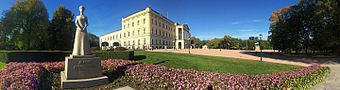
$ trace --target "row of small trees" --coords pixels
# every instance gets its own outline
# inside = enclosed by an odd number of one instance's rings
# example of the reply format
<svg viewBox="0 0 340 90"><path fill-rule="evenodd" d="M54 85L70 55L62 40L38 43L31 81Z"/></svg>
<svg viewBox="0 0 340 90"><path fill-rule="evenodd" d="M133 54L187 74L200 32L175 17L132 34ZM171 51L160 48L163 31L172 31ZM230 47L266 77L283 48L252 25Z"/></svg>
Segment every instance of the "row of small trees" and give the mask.
<svg viewBox="0 0 340 90"><path fill-rule="evenodd" d="M48 13L42 1L38 0L17 0L15 4L8 10L4 12L4 16L0 20L0 49L5 49L28 50L33 50L31 49L38 50L44 49L53 50L69 50L72 48L74 35L75 31L74 14L69 10L65 8L61 4L53 14L52 20L50 22L48 18ZM90 41L91 46L98 46L98 37L92 34L89 35Z"/></svg>
<svg viewBox="0 0 340 90"><path fill-rule="evenodd" d="M298 4L286 7L274 12L270 18L270 29L271 35L269 36L270 42L274 49L280 50L287 53L290 53L294 51L297 53L314 53L318 52L325 53L340 53L340 0L301 0Z"/></svg>
<svg viewBox="0 0 340 90"><path fill-rule="evenodd" d="M272 49L268 41L264 40L244 40L237 38L232 37L227 35L226 35L222 38L216 38L209 40L200 40L199 38L193 37L190 39L194 41L194 46L197 48L202 48L203 45L207 45L209 48L214 49L227 49L244 50L254 50L255 48L255 44L256 42L260 42L261 44L261 48L264 49Z"/></svg>

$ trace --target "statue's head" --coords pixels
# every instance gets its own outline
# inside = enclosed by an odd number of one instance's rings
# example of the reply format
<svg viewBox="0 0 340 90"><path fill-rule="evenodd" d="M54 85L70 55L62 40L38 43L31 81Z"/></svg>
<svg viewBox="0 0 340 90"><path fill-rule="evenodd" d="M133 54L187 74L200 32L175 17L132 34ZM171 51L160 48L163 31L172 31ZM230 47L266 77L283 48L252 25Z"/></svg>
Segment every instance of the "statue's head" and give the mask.
<svg viewBox="0 0 340 90"><path fill-rule="evenodd" d="M82 5L79 6L79 11L83 13L85 9L86 8Z"/></svg>

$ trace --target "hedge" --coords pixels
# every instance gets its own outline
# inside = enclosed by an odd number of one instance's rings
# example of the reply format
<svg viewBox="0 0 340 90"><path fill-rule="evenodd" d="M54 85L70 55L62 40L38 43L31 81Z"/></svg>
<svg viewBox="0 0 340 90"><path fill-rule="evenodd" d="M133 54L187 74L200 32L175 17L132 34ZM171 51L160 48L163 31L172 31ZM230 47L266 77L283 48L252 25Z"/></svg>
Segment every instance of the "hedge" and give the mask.
<svg viewBox="0 0 340 90"><path fill-rule="evenodd" d="M13 51L9 52L0 52L0 61L3 62L7 62L5 63L12 62L46 62L63 61L65 58L65 56L69 55L70 52L60 51Z"/></svg>
<svg viewBox="0 0 340 90"><path fill-rule="evenodd" d="M97 51L95 55L98 57L102 57L100 58L104 60L109 59L118 59L133 60L134 58L134 51L99 51L98 53Z"/></svg>
<svg viewBox="0 0 340 90"><path fill-rule="evenodd" d="M72 53L68 51L1 51L0 54L0 62L7 62L5 63L14 62L48 62L63 61L66 59L64 58ZM97 51L99 52L94 52L94 55L98 57L101 57L101 59L119 59L132 60L134 56L134 51Z"/></svg>

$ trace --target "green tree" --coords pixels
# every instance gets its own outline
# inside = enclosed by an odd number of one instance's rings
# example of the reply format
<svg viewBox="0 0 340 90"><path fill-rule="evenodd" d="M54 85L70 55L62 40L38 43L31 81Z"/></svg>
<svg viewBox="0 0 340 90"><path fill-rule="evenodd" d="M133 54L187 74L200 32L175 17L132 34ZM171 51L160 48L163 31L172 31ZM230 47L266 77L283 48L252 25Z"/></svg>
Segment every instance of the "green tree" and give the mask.
<svg viewBox="0 0 340 90"><path fill-rule="evenodd" d="M5 40L6 42L13 43L16 48L11 48L14 49L46 49L47 37L47 29L49 24L48 15L47 11L43 3L39 0L24 0L26 1L17 0L15 4L9 10L4 13L3 21L5 32L5 36L9 37L10 40Z"/></svg>
<svg viewBox="0 0 340 90"><path fill-rule="evenodd" d="M221 41L223 41L223 38L215 38L211 40L208 40L207 45L209 48L215 49L222 48L221 45Z"/></svg>
<svg viewBox="0 0 340 90"><path fill-rule="evenodd" d="M88 33L89 37L90 47L95 47L99 48L99 37L91 33Z"/></svg>
<svg viewBox="0 0 340 90"><path fill-rule="evenodd" d="M204 44L203 43L199 38L195 37L191 37L191 39L194 43L195 48L202 48L202 47Z"/></svg>
<svg viewBox="0 0 340 90"><path fill-rule="evenodd" d="M223 38L222 42L221 40L221 48L226 49L231 48L232 37L228 35L225 35Z"/></svg>
<svg viewBox="0 0 340 90"><path fill-rule="evenodd" d="M340 1L336 0L302 0L297 4L292 6L288 6L279 10L274 12L270 18L270 29L271 35L269 36L270 40L270 44L276 49L287 52L295 51L297 53L304 51L307 54L309 50L314 52L317 50L320 52L327 52L325 53L331 52L335 53L340 52L340 21Z"/></svg>
<svg viewBox="0 0 340 90"><path fill-rule="evenodd" d="M75 30L75 24L73 19L74 16L72 12L64 7L63 5L60 5L53 14L53 16L49 29L49 49L58 50L71 50L73 46L71 45L73 45Z"/></svg>

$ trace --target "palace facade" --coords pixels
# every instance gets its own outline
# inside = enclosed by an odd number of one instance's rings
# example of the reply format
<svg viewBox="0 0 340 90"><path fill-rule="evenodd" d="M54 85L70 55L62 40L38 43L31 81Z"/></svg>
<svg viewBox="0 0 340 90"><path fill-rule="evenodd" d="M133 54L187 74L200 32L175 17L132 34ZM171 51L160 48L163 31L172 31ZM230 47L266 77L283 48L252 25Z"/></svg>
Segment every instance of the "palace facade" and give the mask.
<svg viewBox="0 0 340 90"><path fill-rule="evenodd" d="M121 47L125 47L129 49L144 49L142 50L151 49L166 49L164 48L171 49L169 48L183 49L188 48L190 45L190 36L191 38L190 30L187 24L182 24L176 23L167 18L163 16L159 13L149 7L147 8L132 14L123 18L122 19L122 25L121 29L108 33L104 35L100 36L99 40L101 48L102 49L106 49L115 47L113 45L114 42L118 42ZM105 44L106 42L109 46L101 46Z"/></svg>

